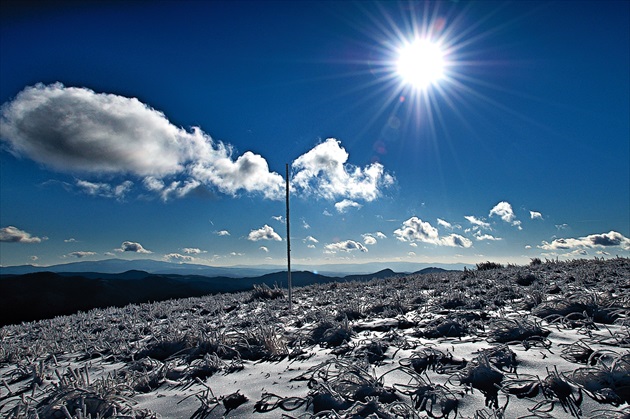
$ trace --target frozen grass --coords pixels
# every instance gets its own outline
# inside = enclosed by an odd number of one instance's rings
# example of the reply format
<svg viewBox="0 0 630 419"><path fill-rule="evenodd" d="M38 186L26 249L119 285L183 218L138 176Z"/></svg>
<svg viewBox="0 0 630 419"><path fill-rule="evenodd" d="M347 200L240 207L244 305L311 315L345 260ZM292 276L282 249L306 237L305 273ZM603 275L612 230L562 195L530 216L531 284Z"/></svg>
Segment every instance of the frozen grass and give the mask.
<svg viewBox="0 0 630 419"><path fill-rule="evenodd" d="M319 284L295 290L295 310L289 313L282 289L259 286L251 291L95 310L68 316L0 328L0 415L7 418L170 417L159 408L159 397L173 394L175 406L195 405L189 415L198 418L228 416L351 418L356 417L402 418L441 417L501 418L506 417L622 417L629 414L630 392L630 260L619 258L610 260L534 261L526 266L502 266L487 262L470 271L417 275L366 282ZM257 372L272 371L284 364L283 382L273 383L283 391L272 392L267 388L226 387L215 396L211 385L238 376L240 380L253 380ZM156 401L156 411L149 409L151 397Z"/></svg>

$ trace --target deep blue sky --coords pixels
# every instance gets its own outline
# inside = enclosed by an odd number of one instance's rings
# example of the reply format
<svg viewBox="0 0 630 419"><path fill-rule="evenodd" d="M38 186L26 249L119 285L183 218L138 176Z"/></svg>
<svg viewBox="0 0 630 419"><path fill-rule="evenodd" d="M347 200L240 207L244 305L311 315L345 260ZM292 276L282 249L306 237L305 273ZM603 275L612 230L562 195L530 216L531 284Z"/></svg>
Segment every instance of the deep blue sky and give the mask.
<svg viewBox="0 0 630 419"><path fill-rule="evenodd" d="M316 2L113 2L45 4L3 2L0 35L0 101L3 105L0 159L0 264L49 264L116 257L162 259L219 265L285 263L283 181L286 162L292 164L292 243L294 262L306 264L381 261L454 262L473 263L488 260L526 264L531 259L630 255L630 38L628 2ZM397 52L404 42L429 31L446 49L446 77L425 91L415 90L396 73Z"/></svg>

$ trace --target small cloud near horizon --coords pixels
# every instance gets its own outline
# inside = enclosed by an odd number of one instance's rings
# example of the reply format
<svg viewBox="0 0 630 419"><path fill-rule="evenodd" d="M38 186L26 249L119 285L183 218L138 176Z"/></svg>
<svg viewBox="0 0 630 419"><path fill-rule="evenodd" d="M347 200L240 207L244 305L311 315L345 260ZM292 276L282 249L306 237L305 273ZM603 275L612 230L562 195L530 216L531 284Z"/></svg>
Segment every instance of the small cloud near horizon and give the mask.
<svg viewBox="0 0 630 419"><path fill-rule="evenodd" d="M93 256L97 254L96 252L88 251L75 251L63 256L64 257L75 257L80 259L86 257Z"/></svg>
<svg viewBox="0 0 630 419"><path fill-rule="evenodd" d="M356 250L363 252L368 252L368 249L362 244L358 242L351 240L342 241L325 245L324 248L324 253L333 254L340 252L350 252Z"/></svg>
<svg viewBox="0 0 630 419"><path fill-rule="evenodd" d="M149 254L154 253L149 250L145 249L140 243L128 241L124 241L121 245L121 247L116 249L113 249L117 252L132 252L136 253Z"/></svg>
<svg viewBox="0 0 630 419"><path fill-rule="evenodd" d="M188 255L184 255L177 253L171 253L163 256L163 258L167 261L171 262L175 261L181 263L194 261L196 259L192 256Z"/></svg>
<svg viewBox="0 0 630 419"><path fill-rule="evenodd" d="M615 231L610 231L609 233L593 234L578 238L560 238L554 239L551 243L544 241L537 247L544 250L564 250L594 248L613 247L617 246L625 250L630 250L630 239Z"/></svg>

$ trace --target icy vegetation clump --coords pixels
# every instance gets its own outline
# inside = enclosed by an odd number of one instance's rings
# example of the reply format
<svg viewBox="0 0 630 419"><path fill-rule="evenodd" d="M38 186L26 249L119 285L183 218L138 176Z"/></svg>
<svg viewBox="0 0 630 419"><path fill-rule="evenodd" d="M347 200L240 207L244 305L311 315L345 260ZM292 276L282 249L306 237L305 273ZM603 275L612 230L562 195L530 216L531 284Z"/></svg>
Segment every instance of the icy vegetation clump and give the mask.
<svg viewBox="0 0 630 419"><path fill-rule="evenodd" d="M251 291L102 309L0 328L0 416L8 418L98 418L209 417L312 418L377 418L630 417L630 262L629 258L559 261L534 260L527 266L502 266L486 261L473 270L410 275L369 281L320 284L294 289L294 309L289 312L286 294L280 289L260 286Z"/></svg>

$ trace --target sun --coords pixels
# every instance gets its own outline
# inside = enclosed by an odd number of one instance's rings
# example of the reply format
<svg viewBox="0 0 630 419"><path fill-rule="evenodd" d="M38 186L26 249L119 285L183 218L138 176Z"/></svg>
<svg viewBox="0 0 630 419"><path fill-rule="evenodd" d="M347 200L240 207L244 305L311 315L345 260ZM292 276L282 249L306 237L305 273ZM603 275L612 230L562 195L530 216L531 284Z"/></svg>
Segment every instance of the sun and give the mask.
<svg viewBox="0 0 630 419"><path fill-rule="evenodd" d="M416 39L411 42L405 43L398 51L398 57L396 65L397 73L402 79L405 84L409 84L414 88L420 90L425 90L432 85L437 83L445 77L445 54L440 45L427 39Z"/></svg>

